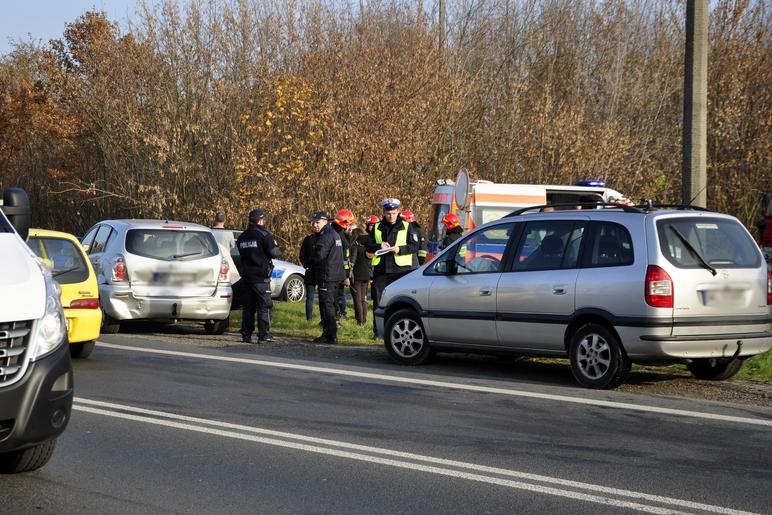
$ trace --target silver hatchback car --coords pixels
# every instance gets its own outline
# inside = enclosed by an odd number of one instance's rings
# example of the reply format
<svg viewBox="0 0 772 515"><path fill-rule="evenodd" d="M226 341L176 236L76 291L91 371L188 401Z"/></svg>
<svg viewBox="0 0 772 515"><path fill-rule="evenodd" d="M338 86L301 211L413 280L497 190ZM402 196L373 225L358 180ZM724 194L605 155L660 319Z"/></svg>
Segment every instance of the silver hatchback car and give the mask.
<svg viewBox="0 0 772 515"><path fill-rule="evenodd" d="M121 321L146 319L155 320L198 320L204 322L206 331L211 334L219 334L227 329L232 295L228 265L210 229L201 225L183 222L147 220L105 220L92 227L82 239L82 244L94 268L99 286L100 304L104 314L102 332L111 333L118 331Z"/></svg>
<svg viewBox="0 0 772 515"><path fill-rule="evenodd" d="M771 322L772 280L761 253L750 234L735 217L704 210L600 206L596 209L539 212L541 205L481 226L455 243L429 263L387 286L375 319L389 355L403 364L424 364L439 350L568 357L574 377L583 387L611 388L623 383L633 363L686 363L695 377L706 379L725 379L735 374L747 358L772 348Z"/></svg>

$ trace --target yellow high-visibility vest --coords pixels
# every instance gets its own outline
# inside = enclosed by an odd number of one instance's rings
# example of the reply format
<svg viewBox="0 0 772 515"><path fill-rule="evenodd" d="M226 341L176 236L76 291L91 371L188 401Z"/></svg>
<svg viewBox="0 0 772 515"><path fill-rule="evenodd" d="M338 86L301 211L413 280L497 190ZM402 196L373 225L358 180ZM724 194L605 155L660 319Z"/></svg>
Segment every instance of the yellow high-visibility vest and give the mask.
<svg viewBox="0 0 772 515"><path fill-rule="evenodd" d="M408 222L402 221L403 230L398 231L395 245L401 247L407 245L408 232ZM406 254L404 255L394 254L395 264L400 267L413 265L413 254ZM381 244L383 241L383 236L380 227L380 221L374 225L374 236L376 244ZM376 256L374 255L372 259L372 266L374 267L380 264L381 256Z"/></svg>

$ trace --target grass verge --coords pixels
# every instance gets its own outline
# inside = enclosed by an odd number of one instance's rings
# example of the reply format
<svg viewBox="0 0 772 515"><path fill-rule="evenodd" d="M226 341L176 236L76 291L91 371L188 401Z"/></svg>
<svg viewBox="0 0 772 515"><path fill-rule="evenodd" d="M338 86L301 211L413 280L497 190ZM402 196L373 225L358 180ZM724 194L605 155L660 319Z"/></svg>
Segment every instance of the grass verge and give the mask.
<svg viewBox="0 0 772 515"><path fill-rule="evenodd" d="M272 332L277 335L302 339L312 339L320 335L319 316L318 305L314 305L314 318L311 322L305 320L305 303L274 302L272 325ZM367 323L363 326L357 325L354 316L353 304L349 303L347 310L347 318L342 319L342 326L338 330L338 339L340 343L355 345L382 345L382 340L375 340L371 339L372 331L372 304L368 305ZM768 382L772 380L772 350L762 354L748 359L736 377L742 379ZM241 310L231 312L230 324L231 330L238 330L241 322ZM671 365L687 373L686 365ZM669 367L649 367L654 370L660 369L665 373Z"/></svg>
<svg viewBox="0 0 772 515"><path fill-rule="evenodd" d="M305 317L305 303L278 302L274 300L271 325L271 332L275 335L303 339L312 339L322 334L318 304L314 305L313 320L307 321ZM342 324L338 329L337 337L340 343L355 345L366 345L381 344L381 340L372 340L372 304L368 304L367 323L363 326L359 326L354 317L353 303L349 303L347 307L347 317L340 320ZM231 311L229 328L237 332L241 324L241 310Z"/></svg>

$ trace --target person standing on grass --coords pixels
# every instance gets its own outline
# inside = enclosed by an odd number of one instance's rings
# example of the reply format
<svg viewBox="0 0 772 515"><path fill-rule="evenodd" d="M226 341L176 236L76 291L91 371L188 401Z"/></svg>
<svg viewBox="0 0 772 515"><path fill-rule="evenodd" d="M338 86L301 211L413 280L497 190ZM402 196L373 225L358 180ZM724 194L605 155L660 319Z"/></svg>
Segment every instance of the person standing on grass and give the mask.
<svg viewBox="0 0 772 515"><path fill-rule="evenodd" d="M273 268L272 260L281 256L281 252L273 236L265 227L265 212L257 207L248 214L249 223L245 231L241 233L236 242L236 246L241 256L242 280L244 284L244 295L241 333L243 343L252 343L252 337L255 327L255 317L257 314L258 343L266 343L274 340L270 332L270 325L272 304L270 281Z"/></svg>
<svg viewBox="0 0 772 515"><path fill-rule="evenodd" d="M367 288L372 276L371 257L368 256L365 245L367 238L367 232L363 229L358 227L352 230L350 250L350 259L352 263L352 273L350 289L353 298L356 321L361 326L366 325L367 315Z"/></svg>
<svg viewBox="0 0 772 515"><path fill-rule="evenodd" d="M335 306L337 298L338 286L345 278L343 244L339 235L328 222L328 218L324 212L317 212L312 215L313 230L318 234L314 247L313 253L309 262L319 289L319 307L323 330L323 334L313 340L316 343L337 344L337 325L335 317Z"/></svg>
<svg viewBox="0 0 772 515"><path fill-rule="evenodd" d="M316 285L317 283L314 274L314 270L311 266L311 260L318 235L318 231L314 229L312 220L311 233L305 237L301 245L299 256L300 263L305 268L304 281L306 288L305 310L306 320L310 322L313 318L313 309Z"/></svg>

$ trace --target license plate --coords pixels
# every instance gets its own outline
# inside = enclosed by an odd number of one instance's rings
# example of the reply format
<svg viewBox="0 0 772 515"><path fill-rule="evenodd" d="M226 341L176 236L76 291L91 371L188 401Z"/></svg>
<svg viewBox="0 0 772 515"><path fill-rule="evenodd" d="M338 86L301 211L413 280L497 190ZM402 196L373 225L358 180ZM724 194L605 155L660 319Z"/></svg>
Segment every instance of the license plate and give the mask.
<svg viewBox="0 0 772 515"><path fill-rule="evenodd" d="M704 303L707 305L724 304L728 304L740 302L742 300L744 291L740 290L711 290L704 292Z"/></svg>

